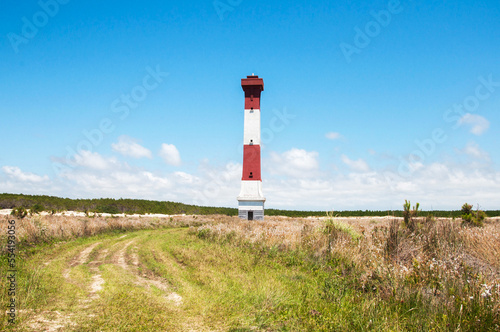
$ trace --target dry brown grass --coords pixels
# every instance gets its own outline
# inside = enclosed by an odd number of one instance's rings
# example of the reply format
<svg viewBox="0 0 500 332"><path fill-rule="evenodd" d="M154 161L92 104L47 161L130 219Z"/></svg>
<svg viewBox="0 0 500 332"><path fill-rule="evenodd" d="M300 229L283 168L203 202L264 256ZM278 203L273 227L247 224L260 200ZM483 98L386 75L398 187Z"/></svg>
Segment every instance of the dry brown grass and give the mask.
<svg viewBox="0 0 500 332"><path fill-rule="evenodd" d="M16 220L16 233L17 241L23 244L36 244L53 241L73 239L84 236L92 236L111 231L127 231L145 229L152 229L166 227L185 227L193 225L200 225L207 222L214 222L220 220L224 220L224 216L205 217L201 218L194 216L150 217L87 217L60 215L34 215L21 219L17 219L11 216L2 216L0 219L0 239L7 235L8 220Z"/></svg>
<svg viewBox="0 0 500 332"><path fill-rule="evenodd" d="M318 254L325 253L329 246L331 252L358 249L363 261L369 252L382 260L411 269L414 259L451 259L457 255L466 256L475 260L478 272L492 276L500 274L500 221L496 219L487 220L484 228L470 227L464 227L457 221L447 218L440 218L429 220L422 218L416 219L416 229L412 231L407 230L402 223L402 218L388 217L318 218L306 218L266 217L266 221L248 221L228 217L224 219L214 218L211 222L200 227L198 231L209 230L215 237L223 237L232 234L251 243L263 242L269 247L278 246L289 249L296 249L305 247L314 249ZM352 240L352 234L346 234L345 230L330 234L325 233L325 222L329 218L338 226L345 227L360 235L356 242Z"/></svg>
<svg viewBox="0 0 500 332"><path fill-rule="evenodd" d="M461 235L466 245L466 249L483 265L483 269L488 269L483 272L489 272L497 277L500 277L500 222L493 223L487 223L484 228L470 228L462 230Z"/></svg>

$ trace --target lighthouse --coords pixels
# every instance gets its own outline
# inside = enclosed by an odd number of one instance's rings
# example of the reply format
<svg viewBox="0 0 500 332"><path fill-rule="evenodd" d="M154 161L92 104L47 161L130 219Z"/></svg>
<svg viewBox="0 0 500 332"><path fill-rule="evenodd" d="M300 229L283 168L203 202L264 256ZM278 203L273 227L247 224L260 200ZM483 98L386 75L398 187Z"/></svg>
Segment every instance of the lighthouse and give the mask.
<svg viewBox="0 0 500 332"><path fill-rule="evenodd" d="M250 220L264 220L264 205L265 199L262 193L261 164L261 149L260 145L261 141L260 128L260 99L261 93L264 89L263 79L253 75L241 80L241 84L245 95L244 126L243 172L241 186L241 191L238 197L238 209L240 218Z"/></svg>

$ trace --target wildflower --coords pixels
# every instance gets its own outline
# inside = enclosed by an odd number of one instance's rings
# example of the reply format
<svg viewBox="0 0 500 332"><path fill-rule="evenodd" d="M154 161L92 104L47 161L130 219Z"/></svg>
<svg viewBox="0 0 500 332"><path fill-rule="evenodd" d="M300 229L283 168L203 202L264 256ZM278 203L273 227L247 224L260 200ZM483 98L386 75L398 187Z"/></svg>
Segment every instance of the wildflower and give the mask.
<svg viewBox="0 0 500 332"><path fill-rule="evenodd" d="M484 291L481 294L482 297L485 298L489 298L491 295L491 288L494 286L488 286L487 284L483 284L482 287L484 287Z"/></svg>
<svg viewBox="0 0 500 332"><path fill-rule="evenodd" d="M487 289L481 293L481 295L483 298L487 298L491 296L491 293L489 289Z"/></svg>

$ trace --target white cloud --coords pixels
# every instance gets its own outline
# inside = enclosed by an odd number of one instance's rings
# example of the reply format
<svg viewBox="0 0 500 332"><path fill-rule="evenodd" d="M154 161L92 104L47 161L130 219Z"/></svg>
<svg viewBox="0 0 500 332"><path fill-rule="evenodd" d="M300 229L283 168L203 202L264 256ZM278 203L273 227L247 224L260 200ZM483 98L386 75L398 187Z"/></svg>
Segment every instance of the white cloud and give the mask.
<svg viewBox="0 0 500 332"><path fill-rule="evenodd" d="M378 209L401 209L405 199L409 199L413 203L420 202L423 209L459 209L463 203L478 204L485 209L498 209L498 193L500 189L500 171L487 167L478 167L470 163L436 162L429 164L420 164L407 176L397 173L397 163L390 169L370 171L365 163L344 157L345 161L355 165L352 171L327 173L318 171L317 153L293 149L280 154L274 154L275 160L269 159L263 170L263 193L267 199L266 206L272 208L307 209L311 210ZM237 207L236 197L239 193L241 180L241 164L231 162L223 165L212 165L204 161L195 173L180 171L169 173L154 172L146 169L131 167L125 163L115 162L112 167L93 168L80 166L72 168L54 178L24 172L17 167L5 166L0 169L0 187L6 192L16 192L54 195L68 197L119 197L175 201L198 205ZM474 155L478 151L474 143L462 150ZM98 156L109 163L110 158Z"/></svg>
<svg viewBox="0 0 500 332"><path fill-rule="evenodd" d="M76 165L85 168L100 170L110 169L115 167L118 165L118 161L114 158L106 158L100 155L99 153L95 152L86 151L84 150L79 153L74 155L74 159L76 163Z"/></svg>
<svg viewBox="0 0 500 332"><path fill-rule="evenodd" d="M166 143L162 144L161 149L159 153L160 157L162 157L167 164L175 166L180 166L181 164L181 159L180 154L176 147L172 144L164 144Z"/></svg>
<svg viewBox="0 0 500 332"><path fill-rule="evenodd" d="M325 135L326 137L327 138L331 140L336 140L342 138L342 135L340 133L334 132L330 132Z"/></svg>
<svg viewBox="0 0 500 332"><path fill-rule="evenodd" d="M0 192L11 193L19 193L39 195L43 194L48 195L52 195L55 193L60 193L60 186L53 181L48 175L41 176L33 173L22 171L19 167L13 166L4 166L0 168Z"/></svg>
<svg viewBox="0 0 500 332"><path fill-rule="evenodd" d="M461 150L458 151L471 157L488 161L490 160L490 158L489 154L480 148L478 144L473 142L470 142Z"/></svg>
<svg viewBox="0 0 500 332"><path fill-rule="evenodd" d="M49 181L49 177L45 175L44 177L40 176L33 173L23 172L19 167L9 166L3 166L2 169L3 171L9 178L23 182L32 182L37 183Z"/></svg>
<svg viewBox="0 0 500 332"><path fill-rule="evenodd" d="M184 184L192 184L196 183L200 181L200 179L193 175L183 172L178 171L180 172L175 172L174 174L178 182Z"/></svg>
<svg viewBox="0 0 500 332"><path fill-rule="evenodd" d="M88 169L73 169L61 174L61 178L68 186L67 190L71 191L72 196L83 197L124 197L137 198L160 199L168 197L172 198L176 195L172 195L173 182L168 177L159 175L146 171L138 169L131 169L121 168L123 169L99 171Z"/></svg>
<svg viewBox="0 0 500 332"><path fill-rule="evenodd" d="M273 152L270 153L270 160L265 162L272 174L286 175L298 178L310 177L316 175L317 171L319 168L318 157L318 153L314 151L309 152L305 150L294 148L280 154Z"/></svg>
<svg viewBox="0 0 500 332"><path fill-rule="evenodd" d="M199 168L199 172L198 181L189 186L184 185L179 187L188 198L188 202L196 205L213 206L220 206L237 207L237 203L236 198L240 191L242 171L242 165L237 163L231 162L221 166L214 166L209 164L208 161L202 161Z"/></svg>
<svg viewBox="0 0 500 332"><path fill-rule="evenodd" d="M479 115L472 115L474 114L467 113L461 118L460 119L458 123L461 125L465 124L471 126L470 132L477 136L481 135L489 129L490 123L487 119Z"/></svg>
<svg viewBox="0 0 500 332"><path fill-rule="evenodd" d="M478 204L485 209L498 209L498 193L500 189L500 172L491 161L489 155L473 141L453 155L445 157L446 162L438 161L431 163L425 161L411 162L394 158L387 159L383 169L370 167L364 159L353 160L342 154L338 164L350 166L321 171L318 152L294 148L282 153L270 152L269 157L263 160L263 193L267 199L266 206L270 208L281 208L315 210L374 209L402 209L402 204L406 198L413 203L420 202L424 209L459 209L463 203ZM197 170L179 169L170 173L131 166L114 158L94 152L83 152L72 159L73 163L57 176L49 177L22 171L18 166L0 166L0 187L5 192L54 195L66 197L93 197L134 198L158 200L167 200L199 205L237 207L237 196L240 190L242 164L233 162L215 166L207 160L201 162ZM171 162L181 164L181 159L174 145L163 144L161 153ZM401 162L406 162L405 175L399 168Z"/></svg>
<svg viewBox="0 0 500 332"><path fill-rule="evenodd" d="M140 198L161 200L163 199L174 200L179 198L171 191L175 184L175 180L173 176L169 175L157 174L141 168L133 167L124 162L120 162L112 157L105 157L96 152L83 151L73 157L73 162L71 165L66 162L64 171L59 173L57 180L64 189L63 196L78 197L113 197L117 198L121 197Z"/></svg>
<svg viewBox="0 0 500 332"><path fill-rule="evenodd" d="M362 159L354 160L352 160L345 155L342 155L341 158L342 162L349 166L353 171L360 172L369 172L370 168L366 162Z"/></svg>
<svg viewBox="0 0 500 332"><path fill-rule="evenodd" d="M127 163L118 161L114 158L107 158L97 153L83 152L81 154L75 155L76 167L67 167L64 171L59 174L58 180L65 184L66 190L72 193L70 196L83 197L123 197L157 199L174 199L175 195L170 191L173 187L173 182L170 177L139 168L129 166Z"/></svg>
<svg viewBox="0 0 500 332"><path fill-rule="evenodd" d="M467 165L436 163L427 165L422 165L409 176L401 176L397 171L385 170L373 171L364 173L354 172L327 176L322 175L314 178L306 179L279 179L275 178L263 179L263 192L267 199L268 206L296 209L304 209L324 211L330 209L338 210L357 209L401 210L405 199L409 199L413 203L419 202L424 210L439 209L459 209L463 203L478 204L485 209L498 209L498 193L500 189L500 172L485 168L479 169Z"/></svg>
<svg viewBox="0 0 500 332"><path fill-rule="evenodd" d="M114 150L125 156L127 156L138 159L141 158L152 158L152 154L150 150L140 145L133 138L123 135L118 138L118 142L111 145L113 150Z"/></svg>

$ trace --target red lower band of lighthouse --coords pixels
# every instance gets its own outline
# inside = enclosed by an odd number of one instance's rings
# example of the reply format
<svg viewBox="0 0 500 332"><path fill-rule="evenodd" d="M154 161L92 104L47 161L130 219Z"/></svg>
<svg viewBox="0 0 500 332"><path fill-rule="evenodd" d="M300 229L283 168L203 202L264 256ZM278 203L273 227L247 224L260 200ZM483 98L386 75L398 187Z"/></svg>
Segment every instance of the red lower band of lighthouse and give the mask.
<svg viewBox="0 0 500 332"><path fill-rule="evenodd" d="M247 181L261 181L261 152L260 145L244 145L243 171L242 180Z"/></svg>

